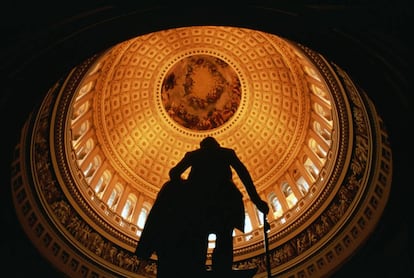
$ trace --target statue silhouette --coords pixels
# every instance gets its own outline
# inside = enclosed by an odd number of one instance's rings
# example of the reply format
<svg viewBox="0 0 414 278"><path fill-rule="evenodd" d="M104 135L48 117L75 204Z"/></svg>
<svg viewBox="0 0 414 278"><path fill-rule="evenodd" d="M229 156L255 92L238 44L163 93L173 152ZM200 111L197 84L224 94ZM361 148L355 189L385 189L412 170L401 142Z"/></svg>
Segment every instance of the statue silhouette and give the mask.
<svg viewBox="0 0 414 278"><path fill-rule="evenodd" d="M237 228L244 233L245 213L243 197L232 179L232 168L234 169L245 187L250 199L265 216L270 211L267 203L261 199L257 192L252 179L246 167L238 157L233 149L221 147L214 137L209 136L200 141L200 148L186 153L182 159L169 171L170 181L166 182L160 191L148 217L136 251L137 257L148 258L154 251L158 256L157 277L201 277L205 274L209 234L216 234L215 247L212 254L212 273L216 273L220 276L226 273L228 278L232 272L233 256L233 230ZM187 179L182 179L182 174L191 167Z"/></svg>

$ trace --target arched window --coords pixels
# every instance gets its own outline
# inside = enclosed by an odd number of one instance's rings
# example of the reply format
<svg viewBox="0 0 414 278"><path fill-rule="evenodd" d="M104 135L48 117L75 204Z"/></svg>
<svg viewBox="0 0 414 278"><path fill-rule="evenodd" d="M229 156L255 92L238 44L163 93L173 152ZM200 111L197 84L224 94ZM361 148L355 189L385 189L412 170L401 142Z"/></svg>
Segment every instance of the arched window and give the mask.
<svg viewBox="0 0 414 278"><path fill-rule="evenodd" d="M274 218L277 218L282 216L283 212L282 206L281 206L280 202L275 193L272 192L269 196L268 198L270 205L271 203L271 207L273 214Z"/></svg>
<svg viewBox="0 0 414 278"><path fill-rule="evenodd" d="M321 117L325 119L329 122L333 121L332 120L332 118L331 111L326 109L326 108L322 106L318 103L315 103L314 106L315 112L321 116Z"/></svg>
<svg viewBox="0 0 414 278"><path fill-rule="evenodd" d="M90 106L90 102L88 101L86 101L80 105L73 111L72 120L75 121L87 112Z"/></svg>
<svg viewBox="0 0 414 278"><path fill-rule="evenodd" d="M73 129L72 130L72 137L74 141L78 141L89 129L90 128L90 124L89 120L85 120L81 125Z"/></svg>
<svg viewBox="0 0 414 278"><path fill-rule="evenodd" d="M304 179L302 175L296 182L298 188L302 195L303 196L307 194L309 190L309 185L305 179Z"/></svg>
<svg viewBox="0 0 414 278"><path fill-rule="evenodd" d="M99 71L101 70L102 66L102 62L99 62L95 64L93 68L90 68L92 69L88 72L88 76L92 76L93 75Z"/></svg>
<svg viewBox="0 0 414 278"><path fill-rule="evenodd" d="M98 168L100 167L101 163L101 159L99 155L96 155L93 159L87 166L83 171L84 174L86 178L91 178Z"/></svg>
<svg viewBox="0 0 414 278"><path fill-rule="evenodd" d="M325 128L323 128L319 122L315 121L313 127L314 130L319 136L321 138L329 145L331 144L331 132L329 131Z"/></svg>
<svg viewBox="0 0 414 278"><path fill-rule="evenodd" d="M211 249L215 248L216 234L212 233L208 235L208 248Z"/></svg>
<svg viewBox="0 0 414 278"><path fill-rule="evenodd" d="M304 69L307 74L314 79L320 82L321 82L321 80L320 76L317 71L310 67L309 66L305 66Z"/></svg>
<svg viewBox="0 0 414 278"><path fill-rule="evenodd" d="M245 227L244 232L246 233L250 233L253 229L252 223L249 215L246 211L245 214ZM250 240L252 237L252 235L250 234L245 236L245 240Z"/></svg>
<svg viewBox="0 0 414 278"><path fill-rule="evenodd" d="M321 161L325 161L326 156L327 152L314 140L316 139L310 138L308 143L309 147L312 151Z"/></svg>
<svg viewBox="0 0 414 278"><path fill-rule="evenodd" d="M83 96L90 92L94 85L94 82L93 81L89 81L87 84L83 85L81 89L80 89L76 98L76 100L78 100Z"/></svg>
<svg viewBox="0 0 414 278"><path fill-rule="evenodd" d="M111 178L111 172L110 174L109 170L105 170L101 177L99 179L96 185L95 186L94 190L96 194L99 198L102 198L102 196Z"/></svg>
<svg viewBox="0 0 414 278"><path fill-rule="evenodd" d="M256 208L256 212L259 224L261 227L264 223L264 216L262 212Z"/></svg>
<svg viewBox="0 0 414 278"><path fill-rule="evenodd" d="M121 194L123 190L123 186L119 183L117 183L113 189L109 198L107 202L108 207L112 209L113 210L115 210L118 204Z"/></svg>
<svg viewBox="0 0 414 278"><path fill-rule="evenodd" d="M289 208L291 208L297 203L297 199L293 192L291 187L290 186L287 182L284 182L282 185L282 191L285 197Z"/></svg>
<svg viewBox="0 0 414 278"><path fill-rule="evenodd" d="M319 169L318 169L310 158L307 158L305 161L304 166L306 170L314 180L316 180L318 175L319 175Z"/></svg>
<svg viewBox="0 0 414 278"><path fill-rule="evenodd" d="M330 101L329 101L327 92L323 90L319 87L312 83L310 87L313 93L325 102L330 104Z"/></svg>
<svg viewBox="0 0 414 278"><path fill-rule="evenodd" d="M141 229L143 229L149 213L151 205L147 202L144 202L144 203L141 209L139 216L138 215L137 226Z"/></svg>
<svg viewBox="0 0 414 278"><path fill-rule="evenodd" d="M121 215L125 220L129 220L130 221L135 207L136 201L137 199L135 194L130 193L126 201L122 210Z"/></svg>
<svg viewBox="0 0 414 278"><path fill-rule="evenodd" d="M78 160L78 164L80 165L82 160L85 158L88 153L90 153L94 146L94 142L92 138L89 138L87 141L76 150L76 155Z"/></svg>

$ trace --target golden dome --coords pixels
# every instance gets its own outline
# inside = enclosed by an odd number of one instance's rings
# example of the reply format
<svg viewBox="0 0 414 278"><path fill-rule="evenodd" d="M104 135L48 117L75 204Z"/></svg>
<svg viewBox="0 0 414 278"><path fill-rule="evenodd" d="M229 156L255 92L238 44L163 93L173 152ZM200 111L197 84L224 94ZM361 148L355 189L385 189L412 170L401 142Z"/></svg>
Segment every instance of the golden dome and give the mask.
<svg viewBox="0 0 414 278"><path fill-rule="evenodd" d="M102 273L115 271L127 276L134 272L142 278L150 274L143 270L133 254L142 228L142 213L148 213L160 188L168 178L168 170L188 151L198 147L200 139L208 135L214 135L222 145L234 149L250 171L259 193L271 206L269 234L273 273L297 273L310 268L321 274L326 274L343 262L371 230L360 228L358 238L353 234L357 225L370 222L376 223L388 194L391 171L390 149L378 124L382 121L363 92L359 91L343 70L309 48L276 35L245 28L217 26L194 26L159 31L139 36L120 43L88 59L73 69L63 82L50 90L37 114L51 114L51 122L42 117L34 118L32 160L38 196L52 220L61 230L56 236L69 238L68 253L75 257L81 254L99 263ZM235 265L241 269L264 260L261 216L249 200L240 180L235 182L244 194L251 230L246 233L235 233ZM120 256L131 261L132 267L115 265L100 248L105 245L113 247ZM85 242L79 234L83 229L94 235L95 240ZM389 165L388 171L378 177L378 162ZM375 208L362 195L373 196L381 200ZM368 183L379 183L382 178L381 197ZM51 169L43 153L39 155L38 148L50 153ZM354 216L356 206L365 206L366 210ZM333 239L329 245L321 244L327 238ZM346 230L341 230L345 222L351 223ZM45 137L45 130L50 130L52 137ZM259 269L258 277L262 277L265 270ZM380 158L372 155L381 149ZM333 250L337 259L330 260ZM307 262L311 253L315 259ZM376 138L376 145L368 138ZM55 181L51 172L58 176Z"/></svg>

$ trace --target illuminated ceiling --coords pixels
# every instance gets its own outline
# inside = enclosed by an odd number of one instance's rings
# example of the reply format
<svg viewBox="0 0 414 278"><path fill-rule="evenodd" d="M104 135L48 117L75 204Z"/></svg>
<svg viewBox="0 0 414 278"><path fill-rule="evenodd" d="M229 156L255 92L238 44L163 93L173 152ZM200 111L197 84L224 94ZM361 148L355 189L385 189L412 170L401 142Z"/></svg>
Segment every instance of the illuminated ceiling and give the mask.
<svg viewBox="0 0 414 278"><path fill-rule="evenodd" d="M167 172L182 156L185 152L197 147L200 140L207 135L215 135L222 145L234 148L247 164L259 189L263 189L282 176L295 160L305 141L306 136L309 131L311 96L311 83L306 80L305 66L301 65L300 51L280 38L272 35L245 29L224 27L192 27L153 33L124 42L104 53L87 77L79 86L93 91L92 109L94 129L98 143L114 168L129 183L137 187L141 191L147 189L149 194L157 192L159 188L168 178ZM218 70L227 86L219 102L239 95L234 108L230 117L220 125L200 129L175 120L179 114L179 109L191 108L188 99L181 103L176 101L177 110L167 109L163 97L170 72L177 67L187 67L181 70L188 72L188 66L179 64L199 55L213 59L221 59L229 70ZM218 82L205 68L192 66L195 73L191 75L195 80L194 91L199 86L212 86ZM329 97L329 92L324 83L320 82L322 88ZM226 112L216 108L222 117ZM178 83L176 87L178 92L183 85ZM237 86L236 94L230 86ZM198 107L197 111L207 111ZM204 83L203 76L209 83Z"/></svg>
<svg viewBox="0 0 414 278"><path fill-rule="evenodd" d="M306 171L304 156L317 167L315 175L309 178L304 192L300 192L296 185L292 186L296 194L295 200L285 206L284 212L289 214L290 222L299 212L291 208L301 201L301 206L309 205L323 187L318 174L320 170L329 171L329 165L325 165L327 153L336 151L331 146L331 130L334 124L331 108L331 94L322 76L303 51L293 44L277 36L247 29L226 27L203 26L182 28L157 32L135 38L122 43L107 51L96 61L80 84L74 106L72 126L72 145L77 153L86 145L83 133L92 138L96 153L101 153L96 163L101 164L104 160L111 176L119 175L124 192L140 192L136 195L153 198L168 177L168 170L181 159L185 152L198 147L199 141L205 136L214 135L223 146L234 148L248 168L263 199L270 200L269 194L275 191L279 199L287 197L281 188L282 183L299 182L299 171ZM323 141L324 154L320 158L307 157L306 152L313 152L310 138L315 137L315 123L326 125L327 136L315 140ZM321 120L312 119L313 108L317 110L318 102L325 105L326 118L315 112ZM86 175L90 168L81 156L76 162ZM287 219L280 217L278 226L285 223ZM275 219L283 214L275 211ZM239 188L243 191L243 186L237 181ZM310 187L313 194L306 194ZM86 178L90 184L92 179Z"/></svg>
<svg viewBox="0 0 414 278"><path fill-rule="evenodd" d="M373 229L387 198L391 167L383 175L385 179L381 196L374 196L379 192L368 183L379 185L380 162L391 164L390 148L380 139L378 125L371 126L371 116L377 123L382 121L371 108L369 99L357 89L343 70L308 48L275 35L249 29L217 26L198 26L166 30L143 35L120 43L94 56L75 68L66 78L65 83L52 88L39 111L39 115L50 113L50 123L41 117L32 119L35 145L31 146L33 171L34 183L50 220L59 227L56 238L63 237L72 242L65 247L73 257L86 256L92 261L87 267L126 275L131 269L117 265L80 239L70 220L62 217L60 208L64 207L71 211L70 216L98 236L100 242L111 245L126 257L131 258L142 228L137 225L140 209L153 202L159 189L168 178L168 171L188 151L198 147L199 141L207 135L214 135L223 146L234 148L251 173L260 195L273 206L269 218L271 229L269 235L273 258L272 273L287 274L298 273L310 267L320 274L328 273L344 262ZM248 237L240 233L235 235L235 263L239 268L264 259L260 219L255 219L254 208L244 193L253 228ZM56 174L58 181L51 181L53 175L40 175L48 163L39 154L38 148L48 150L49 139L51 168L47 170ZM364 195L378 198L376 206L360 198ZM133 208L124 215L125 205L130 200ZM376 148L383 150L384 157L374 157ZM352 216L358 206L367 208L361 213ZM43 137L47 128L52 133L51 138ZM143 277L150 274L141 269L137 273ZM263 277L265 270L260 270L257 277ZM237 178L236 184L245 191ZM336 259L329 259L333 251ZM353 234L357 225L359 234ZM326 245L328 237L333 240ZM45 184L54 184L46 189ZM348 228L341 230L346 223Z"/></svg>

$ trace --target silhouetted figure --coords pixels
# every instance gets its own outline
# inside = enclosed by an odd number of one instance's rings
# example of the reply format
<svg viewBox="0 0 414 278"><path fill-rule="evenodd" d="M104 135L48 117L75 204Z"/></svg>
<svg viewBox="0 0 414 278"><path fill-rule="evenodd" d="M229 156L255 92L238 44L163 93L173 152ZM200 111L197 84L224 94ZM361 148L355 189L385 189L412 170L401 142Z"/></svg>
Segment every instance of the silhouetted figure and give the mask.
<svg viewBox="0 0 414 278"><path fill-rule="evenodd" d="M157 256L157 278L190 277L201 277L205 269L204 262L196 262L195 259L198 256L202 241L199 234L195 239L195 232L191 224L191 214L185 213L191 209L187 204L188 187L185 182L177 181L168 181L163 186L159 192L145 223L135 254L141 259L148 260L154 252Z"/></svg>
<svg viewBox="0 0 414 278"><path fill-rule="evenodd" d="M206 275L206 260L208 245L208 236L212 233L216 234L215 248L212 255L212 271L220 275L227 273L231 276L233 260L233 230L236 228L244 232L245 216L243 197L233 181L231 167L235 170L245 187L250 198L259 210L266 215L269 211L269 206L258 195L251 177L247 169L237 156L234 150L221 147L213 137L206 137L200 143L200 148L186 153L182 160L169 171L170 179L161 189L149 214L136 251L137 256L144 259L149 258L154 251L158 256L157 278L172 277L211 277ZM182 174L191 167L187 180L182 178Z"/></svg>
<svg viewBox="0 0 414 278"><path fill-rule="evenodd" d="M171 181L179 182L183 173L191 167L187 180L189 192L186 195L190 197L187 203L191 212L191 222L195 230L195 234L199 233L203 243L199 255L199 261L205 261L208 247L208 235L213 232L216 236L215 245L212 256L212 268L214 272L228 272L232 270L233 256L233 230L236 228L244 232L245 216L245 212L242 194L233 182L231 167L235 170L246 189L249 196L252 201L260 211L266 215L269 211L269 207L267 203L261 199L256 190L252 179L246 167L237 156L234 150L221 147L214 137L206 137L200 143L200 148L186 153L182 160L174 167L169 171Z"/></svg>

